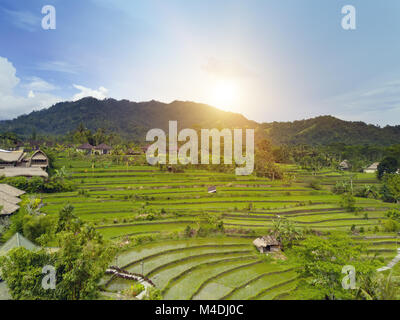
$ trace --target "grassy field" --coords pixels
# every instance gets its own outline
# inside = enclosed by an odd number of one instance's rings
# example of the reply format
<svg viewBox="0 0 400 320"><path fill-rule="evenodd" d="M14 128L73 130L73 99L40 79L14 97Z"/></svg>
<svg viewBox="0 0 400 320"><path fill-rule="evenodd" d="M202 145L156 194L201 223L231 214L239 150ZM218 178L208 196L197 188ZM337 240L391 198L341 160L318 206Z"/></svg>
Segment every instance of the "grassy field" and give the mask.
<svg viewBox="0 0 400 320"><path fill-rule="evenodd" d="M57 166L65 165L72 174L72 179L78 184L78 191L63 193L41 195L45 205L42 211L54 216L67 202L75 206L75 213L83 220L92 222L105 238L118 241L131 237L150 235L163 239L166 235L181 232L188 226L197 227L200 215L205 213L222 216L226 236L180 240L161 240L138 246L120 253L117 260L119 266L131 272L144 273L161 289L165 299L280 299L291 298L290 293L296 286L296 272L289 263L278 260L268 260L257 252L251 243L256 236L265 234L277 216L283 216L294 222L300 227L323 231L339 230L349 232L352 225L365 231L355 238L358 242L365 243L371 253L378 253L383 257L382 266L396 255L397 239L395 234L388 234L376 229L385 219L384 213L392 205L376 200L358 197L356 206L360 208L358 213L347 212L339 206L340 197L332 194L330 190L336 181L343 179L347 174L325 170L312 177L309 173L294 166L286 166L288 170L296 174L296 180L289 185L253 176L241 177L230 174L197 170L180 173L161 172L157 167L143 166L120 166L109 163L92 167L90 161L58 159ZM378 184L374 174L354 174L354 185ZM110 291L120 290L131 285L127 281L115 279L107 283L106 289ZM311 189L308 182L312 178L319 178L322 190ZM217 186L217 194L207 194L207 186ZM148 216L149 212L155 215L151 220ZM79 190L85 190L85 195L80 194Z"/></svg>

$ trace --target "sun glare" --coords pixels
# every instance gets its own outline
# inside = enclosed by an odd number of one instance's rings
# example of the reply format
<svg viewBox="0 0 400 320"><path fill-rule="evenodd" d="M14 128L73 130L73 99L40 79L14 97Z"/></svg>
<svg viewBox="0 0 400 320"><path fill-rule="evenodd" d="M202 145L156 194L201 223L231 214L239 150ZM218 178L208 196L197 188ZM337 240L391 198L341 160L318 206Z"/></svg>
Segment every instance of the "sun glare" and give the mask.
<svg viewBox="0 0 400 320"><path fill-rule="evenodd" d="M233 111L234 106L237 102L239 94L239 89L236 83L232 81L225 80L216 83L212 90L211 104L216 107L228 111Z"/></svg>

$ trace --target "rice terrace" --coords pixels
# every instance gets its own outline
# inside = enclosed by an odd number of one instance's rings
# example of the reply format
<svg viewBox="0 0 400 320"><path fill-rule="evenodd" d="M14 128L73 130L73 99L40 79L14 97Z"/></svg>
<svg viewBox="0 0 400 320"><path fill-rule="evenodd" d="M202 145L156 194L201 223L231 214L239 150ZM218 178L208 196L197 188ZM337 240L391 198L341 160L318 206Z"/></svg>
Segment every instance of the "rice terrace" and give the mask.
<svg viewBox="0 0 400 320"><path fill-rule="evenodd" d="M135 283L147 281L158 290L164 299L232 299L236 300L257 299L300 299L298 288L298 263L292 261L290 250L268 255L259 253L253 243L254 239L270 233L278 220L288 221L305 233L322 235L340 231L351 236L355 242L366 246L365 254L378 257L378 267L385 267L397 254L397 234L385 232L383 226L388 217L385 213L396 205L367 197L356 197L357 211L349 211L341 205L341 196L333 193L332 189L337 182L351 179L354 189L367 185L378 187L380 183L374 173L353 173L346 171L327 169L311 172L296 165L279 165L290 179L272 179L254 176L240 176L230 173L191 168L187 170L168 170L167 166L151 166L145 164L145 155L122 156L104 155L86 155L70 150L58 151L54 163L55 168L68 170L70 182L78 186L75 191L35 194L43 202L40 211L48 217L55 218L66 204L72 205L76 216L84 222L91 223L104 238L116 244L119 249L111 265L139 278L122 277L114 274L104 275L101 281L102 298L120 299ZM208 193L209 185L215 186L216 192Z"/></svg>
<svg viewBox="0 0 400 320"><path fill-rule="evenodd" d="M273 309L282 313L300 309L270 306L310 301L400 300L400 96L398 35L400 2L393 0L334 1L222 0L217 1L29 0L2 0L0 6L0 35L3 45L0 58L0 304L13 300L94 301L96 310L106 316L97 305L122 314L121 305L130 307L126 314L152 313L153 318L209 316L254 319ZM319 315L313 302L307 313Z"/></svg>

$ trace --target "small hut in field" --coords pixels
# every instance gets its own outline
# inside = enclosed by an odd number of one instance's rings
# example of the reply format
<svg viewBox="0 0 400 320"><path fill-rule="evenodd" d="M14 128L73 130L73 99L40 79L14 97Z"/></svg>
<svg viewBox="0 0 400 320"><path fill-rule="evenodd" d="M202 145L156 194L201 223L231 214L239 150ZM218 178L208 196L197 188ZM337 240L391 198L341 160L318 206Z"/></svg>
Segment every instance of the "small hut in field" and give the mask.
<svg viewBox="0 0 400 320"><path fill-rule="evenodd" d="M259 251L261 253L277 252L281 251L281 246L280 242L274 237L269 235L268 236L264 236L256 239L253 241L253 243Z"/></svg>
<svg viewBox="0 0 400 320"><path fill-rule="evenodd" d="M339 165L340 170L345 171L350 169L350 165L348 161L349 160L343 160Z"/></svg>
<svg viewBox="0 0 400 320"><path fill-rule="evenodd" d="M379 162L375 162L365 169L364 168L364 173L376 173L378 169L379 164L380 164Z"/></svg>
<svg viewBox="0 0 400 320"><path fill-rule="evenodd" d="M216 186L210 186L212 187L208 187L208 193L210 194L217 193L217 189Z"/></svg>

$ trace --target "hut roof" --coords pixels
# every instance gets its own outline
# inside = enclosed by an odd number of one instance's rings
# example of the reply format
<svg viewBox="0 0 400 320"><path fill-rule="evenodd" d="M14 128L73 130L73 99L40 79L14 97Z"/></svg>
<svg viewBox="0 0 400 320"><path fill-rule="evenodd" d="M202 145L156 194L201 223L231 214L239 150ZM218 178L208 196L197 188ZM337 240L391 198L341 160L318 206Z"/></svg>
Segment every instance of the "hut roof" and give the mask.
<svg viewBox="0 0 400 320"><path fill-rule="evenodd" d="M35 157L36 159L47 160L48 160L48 159L45 153L39 149L39 150L36 151L32 154L30 158L31 158L31 159Z"/></svg>
<svg viewBox="0 0 400 320"><path fill-rule="evenodd" d="M0 248L0 256L2 256L6 254L12 249L20 247L23 247L29 250L33 250L39 247L37 247L37 246L27 239L20 234L16 233Z"/></svg>
<svg viewBox="0 0 400 320"><path fill-rule="evenodd" d="M368 167L367 166L367 170L377 170L378 167L380 163L378 162L376 162L372 164Z"/></svg>
<svg viewBox="0 0 400 320"><path fill-rule="evenodd" d="M10 186L6 184L0 184L0 205L2 208L0 212L0 215L9 215L13 213L19 209L20 208L17 204L21 201L18 197L26 192L22 191L16 188Z"/></svg>
<svg viewBox="0 0 400 320"><path fill-rule="evenodd" d="M87 150L92 150L94 148L91 144L87 143L83 144L76 149Z"/></svg>
<svg viewBox="0 0 400 320"><path fill-rule="evenodd" d="M210 186L212 187L208 187L208 193L213 193L217 191L217 190L216 186Z"/></svg>
<svg viewBox="0 0 400 320"><path fill-rule="evenodd" d="M350 165L349 164L348 160L343 160L340 164L340 166L345 168L349 168Z"/></svg>
<svg viewBox="0 0 400 320"><path fill-rule="evenodd" d="M269 245L270 246L279 246L280 244L278 240L274 237L269 235L268 236L264 236L256 239L253 241L253 244L257 247L265 247Z"/></svg>
<svg viewBox="0 0 400 320"><path fill-rule="evenodd" d="M42 168L28 167L29 168L21 167L13 167L7 168L7 167L3 169L0 169L0 176L11 177L16 177L20 176L31 177L37 176L45 178L48 178L48 173L41 169Z"/></svg>
<svg viewBox="0 0 400 320"><path fill-rule="evenodd" d="M95 147L94 148L94 149L99 150L112 150L112 147L109 146L103 143Z"/></svg>
<svg viewBox="0 0 400 320"><path fill-rule="evenodd" d="M2 192L15 197L18 197L26 193L27 192L18 189L7 184L0 184L0 192Z"/></svg>
<svg viewBox="0 0 400 320"><path fill-rule="evenodd" d="M20 207L16 204L11 203L7 201L0 199L0 205L2 208L0 212L0 216L5 215L10 215L17 211Z"/></svg>
<svg viewBox="0 0 400 320"><path fill-rule="evenodd" d="M5 151L0 151L0 160L6 162L15 162L20 160L24 154L24 152L22 151L13 151L9 152Z"/></svg>
<svg viewBox="0 0 400 320"><path fill-rule="evenodd" d="M4 201L15 205L22 201L20 200L22 199L18 199L20 198L8 194L0 191L0 204L1 206L3 201L4 203Z"/></svg>

